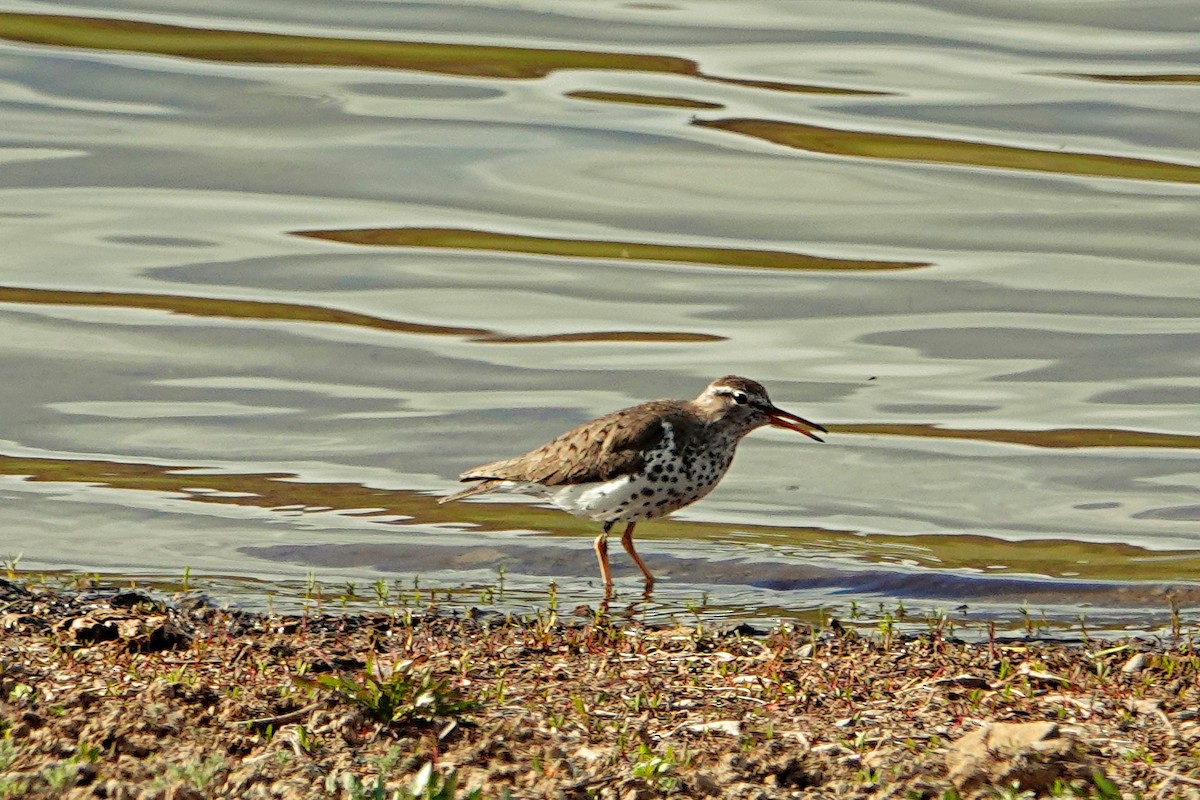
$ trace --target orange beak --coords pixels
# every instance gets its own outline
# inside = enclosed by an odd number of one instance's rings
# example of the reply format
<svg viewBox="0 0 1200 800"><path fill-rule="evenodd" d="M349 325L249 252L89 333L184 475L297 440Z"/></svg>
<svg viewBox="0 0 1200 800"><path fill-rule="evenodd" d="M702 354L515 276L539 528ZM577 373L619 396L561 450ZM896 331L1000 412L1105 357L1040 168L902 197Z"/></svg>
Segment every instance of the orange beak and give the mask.
<svg viewBox="0 0 1200 800"><path fill-rule="evenodd" d="M815 430L828 433L827 429L822 426L780 409L773 406L765 410L770 426L796 431L818 442L823 442L824 440L811 431Z"/></svg>

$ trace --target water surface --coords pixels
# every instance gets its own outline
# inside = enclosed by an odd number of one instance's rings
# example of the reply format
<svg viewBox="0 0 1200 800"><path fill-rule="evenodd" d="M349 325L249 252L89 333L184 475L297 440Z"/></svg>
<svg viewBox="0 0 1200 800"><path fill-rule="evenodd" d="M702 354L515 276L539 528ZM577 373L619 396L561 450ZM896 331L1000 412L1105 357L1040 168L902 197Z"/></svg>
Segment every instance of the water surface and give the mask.
<svg viewBox="0 0 1200 800"><path fill-rule="evenodd" d="M639 526L639 549L661 579L647 602L624 554L613 555L620 600L653 619L690 614L765 621L901 604L917 615L950 611L968 624L1034 613L1049 623L1160 630L1173 603L1191 620L1200 609L1200 185L1200 30L1181 4L1038 3L524 3L209 3L201 12L145 1L0 5L0 494L0 554L34 570L74 570L142 580L176 580L186 567L221 599L253 606L299 601L312 585L422 587L519 610L545 603L551 581L563 608L600 601L589 525L523 500L436 505L465 467L524 451L584 419L652 397L693 397L712 377L733 372L763 381L778 404L831 427L825 446L777 430L754 433L717 491L671 520Z"/></svg>

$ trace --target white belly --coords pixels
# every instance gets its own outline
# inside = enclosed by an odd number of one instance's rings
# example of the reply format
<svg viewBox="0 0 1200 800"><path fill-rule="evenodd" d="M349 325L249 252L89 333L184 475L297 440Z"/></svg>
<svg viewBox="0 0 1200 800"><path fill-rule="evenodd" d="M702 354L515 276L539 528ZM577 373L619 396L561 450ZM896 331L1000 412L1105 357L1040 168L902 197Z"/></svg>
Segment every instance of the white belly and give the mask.
<svg viewBox="0 0 1200 800"><path fill-rule="evenodd" d="M662 514L632 513L642 508L634 501L639 499L640 486L632 482L626 476L607 481L561 486L546 486L537 483L514 481L504 481L493 488L489 492L525 494L543 498L559 508L575 516L604 522L643 519Z"/></svg>
<svg viewBox="0 0 1200 800"><path fill-rule="evenodd" d="M638 507L634 501L639 496L640 488L638 483L630 481L628 477L623 476L609 481L548 488L544 495L556 506L574 515L599 521L616 521L632 519L633 515L626 516L625 512L629 512Z"/></svg>

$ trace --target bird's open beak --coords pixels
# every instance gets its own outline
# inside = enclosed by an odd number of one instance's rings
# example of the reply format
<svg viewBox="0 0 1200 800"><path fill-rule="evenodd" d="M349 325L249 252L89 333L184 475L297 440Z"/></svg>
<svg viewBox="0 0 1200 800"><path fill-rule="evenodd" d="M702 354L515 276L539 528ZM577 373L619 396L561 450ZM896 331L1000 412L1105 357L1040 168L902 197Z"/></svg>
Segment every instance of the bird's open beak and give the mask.
<svg viewBox="0 0 1200 800"><path fill-rule="evenodd" d="M813 430L828 433L827 429L822 426L780 409L772 406L766 412L770 426L796 431L818 442L823 442L824 440L811 431Z"/></svg>

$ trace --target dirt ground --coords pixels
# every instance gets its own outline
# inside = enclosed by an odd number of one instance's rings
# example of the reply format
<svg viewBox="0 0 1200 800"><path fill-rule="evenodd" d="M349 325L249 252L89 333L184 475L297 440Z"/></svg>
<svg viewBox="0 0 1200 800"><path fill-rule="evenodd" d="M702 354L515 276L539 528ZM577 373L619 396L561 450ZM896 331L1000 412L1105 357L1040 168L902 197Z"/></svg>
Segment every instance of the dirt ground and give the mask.
<svg viewBox="0 0 1200 800"><path fill-rule="evenodd" d="M69 590L0 579L0 798L451 798L857 797L918 798L997 797L1200 798L1200 653L1188 636L1169 641L1094 641L1072 646L1034 641L965 643L947 640L935 630L924 636L863 635L833 623L821 629L712 630L701 627L649 628L588 613L560 617L551 610L522 620L485 612L456 617L396 609L354 614L267 615L224 610L195 599L166 603L140 590Z"/></svg>

